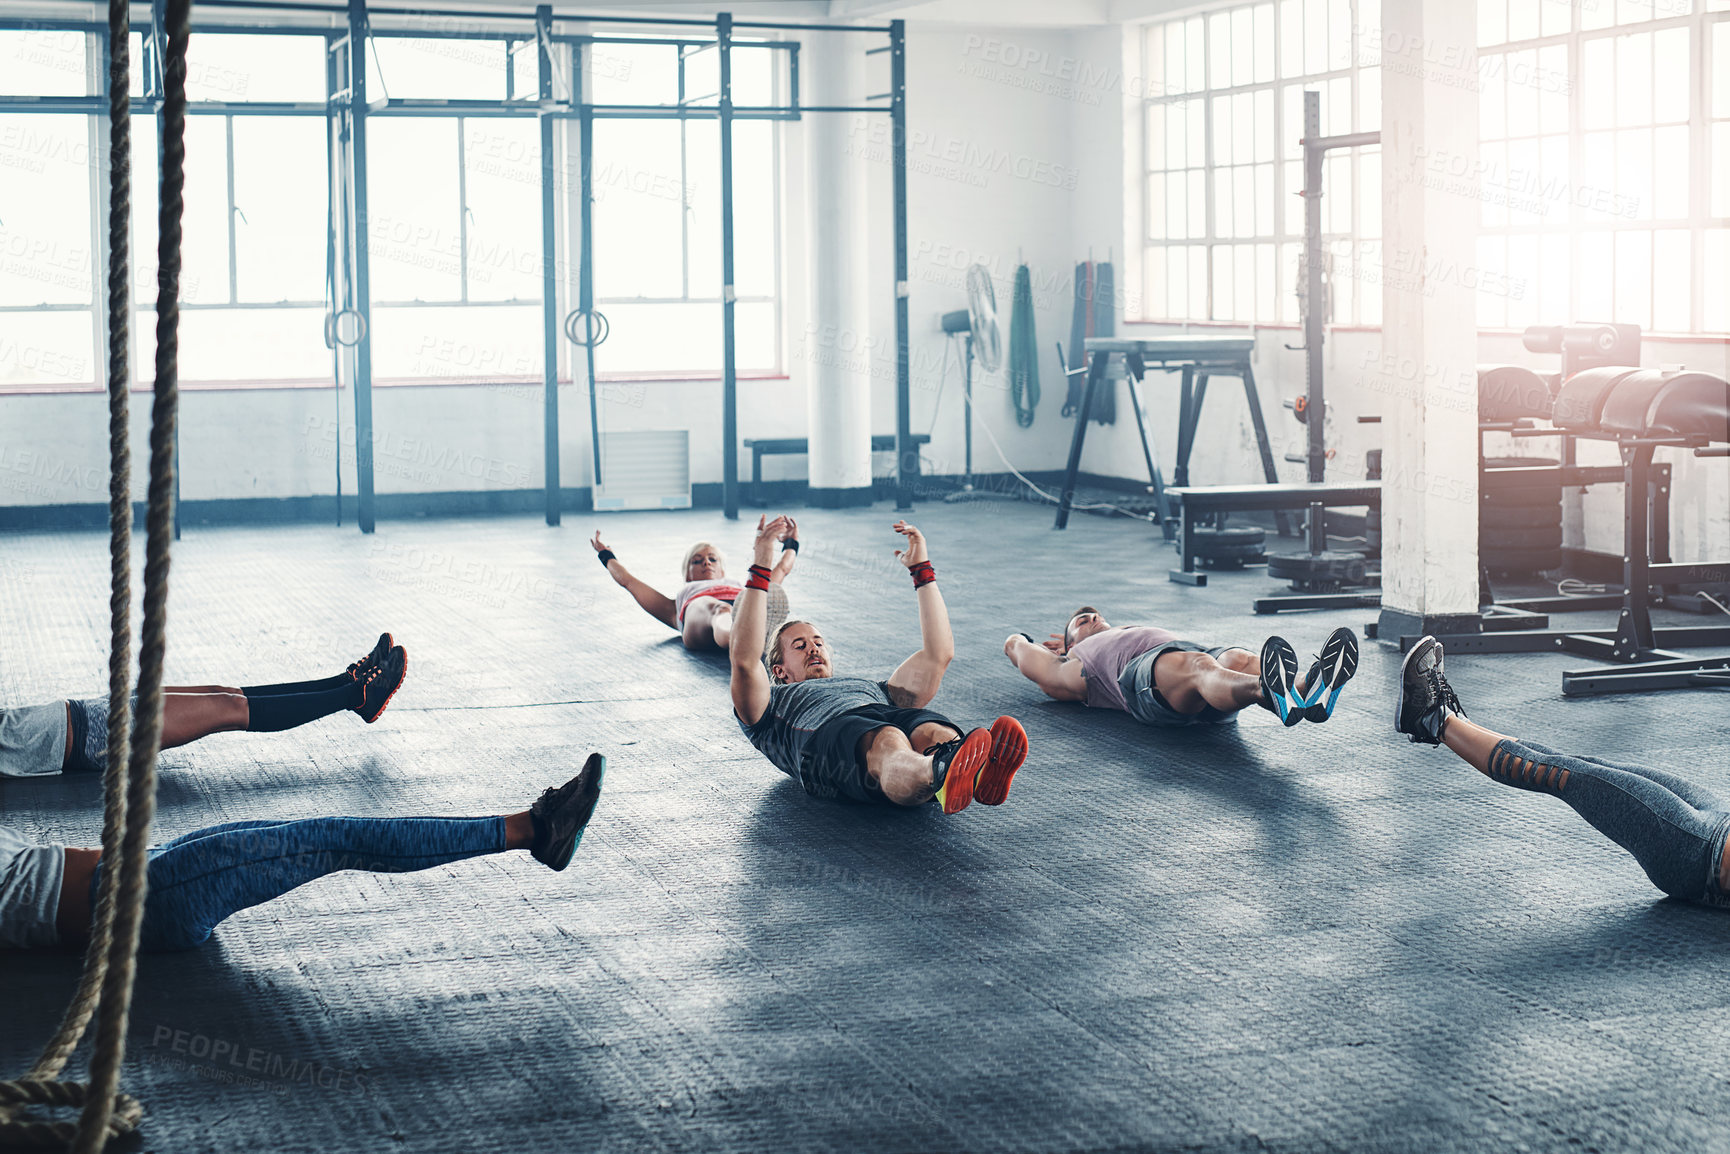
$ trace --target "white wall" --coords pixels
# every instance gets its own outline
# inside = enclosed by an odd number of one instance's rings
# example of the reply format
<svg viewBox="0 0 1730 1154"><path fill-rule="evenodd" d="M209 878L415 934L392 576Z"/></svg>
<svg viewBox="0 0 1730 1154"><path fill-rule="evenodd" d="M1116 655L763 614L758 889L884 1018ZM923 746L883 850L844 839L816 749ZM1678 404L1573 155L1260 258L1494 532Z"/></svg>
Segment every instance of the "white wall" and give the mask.
<svg viewBox="0 0 1730 1154"><path fill-rule="evenodd" d="M1134 253L1123 248L1137 227L1141 87L1134 29L965 26L912 22L908 34L910 296L913 429L934 432L926 454L931 472L960 473L962 452L959 370L952 357L940 413L936 396L946 344L936 318L965 304L964 269L977 260L992 270L1006 342L1015 264L1025 259L1033 276L1042 396L1032 428L1016 427L1004 373L976 377L977 421L993 433L1016 469L1061 469L1073 423L1058 416L1065 390L1054 343L1068 341L1074 263L1089 256L1115 259L1126 316L1139 314ZM871 367L874 433L894 431L894 312L887 117L849 116L848 130L871 169L871 311L868 333L823 333L806 325L802 130L790 125L782 140L786 380L740 382L740 436L804 435L806 374L817 358L846 358ZM535 488L541 484L540 388L453 386L375 389L379 492ZM334 493L334 402L329 390L185 393L181 441L184 497L310 496ZM104 501L105 417L102 397L0 397L0 505ZM1356 424L1356 415L1377 412L1377 396L1405 386L1398 367L1381 364L1379 332L1333 331L1326 345L1333 477L1362 477L1364 450L1380 446L1378 427ZM603 385L604 428L691 428L694 481L721 480L718 382ZM1678 559L1730 555L1730 463L1672 454L1678 470L1673 522ZM1241 390L1223 379L1212 388L1192 459L1192 482L1256 481L1260 474ZM1304 430L1279 402L1302 391L1302 356L1283 347L1299 338L1290 328L1257 329L1254 366L1277 459L1303 448ZM1146 475L1126 396L1118 396L1119 422L1089 429L1084 470L1135 480ZM587 393L561 389L563 482L578 487L588 479ZM1176 377L1154 376L1144 386L1155 452L1169 479L1176 441ZM1730 373L1730 351L1724 344L1646 341L1645 361ZM1620 489L1606 486L1587 497L1587 545L1610 550L1620 541ZM1513 336L1489 334L1447 372L1496 361L1551 367L1554 359L1526 353ZM983 428L975 437L975 469L995 473L1004 467ZM765 477L805 477L804 457L766 461ZM344 415L346 491L353 492L352 412ZM1119 325L1124 334L1180 332L1181 326ZM885 90L884 56L877 56L868 87ZM1303 466L1278 460L1282 478L1301 480ZM149 398L140 396L134 423L142 427ZM891 458L876 457L877 473L889 471Z"/></svg>

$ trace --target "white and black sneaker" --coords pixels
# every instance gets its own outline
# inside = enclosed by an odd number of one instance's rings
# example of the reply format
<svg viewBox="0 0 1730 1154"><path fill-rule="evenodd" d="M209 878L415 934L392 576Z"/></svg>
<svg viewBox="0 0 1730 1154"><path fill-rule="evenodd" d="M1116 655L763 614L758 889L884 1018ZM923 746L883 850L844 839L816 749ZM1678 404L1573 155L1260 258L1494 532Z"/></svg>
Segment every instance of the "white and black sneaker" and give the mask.
<svg viewBox="0 0 1730 1154"><path fill-rule="evenodd" d="M1341 627L1332 633L1305 678L1304 715L1310 722L1326 722L1331 716L1344 685L1355 675L1359 662L1359 645L1354 631L1348 627Z"/></svg>
<svg viewBox="0 0 1730 1154"><path fill-rule="evenodd" d="M1284 637L1272 636L1265 641L1260 654L1260 681L1262 693L1261 705L1277 715L1285 726L1294 726L1304 718L1306 705L1295 696L1295 683L1298 667L1298 657Z"/></svg>
<svg viewBox="0 0 1730 1154"><path fill-rule="evenodd" d="M1466 714L1443 672L1444 649L1434 637L1426 635L1417 642L1407 654L1402 664L1400 686L1395 722L1396 730L1409 736L1412 742L1433 745L1441 744L1442 732L1450 713Z"/></svg>

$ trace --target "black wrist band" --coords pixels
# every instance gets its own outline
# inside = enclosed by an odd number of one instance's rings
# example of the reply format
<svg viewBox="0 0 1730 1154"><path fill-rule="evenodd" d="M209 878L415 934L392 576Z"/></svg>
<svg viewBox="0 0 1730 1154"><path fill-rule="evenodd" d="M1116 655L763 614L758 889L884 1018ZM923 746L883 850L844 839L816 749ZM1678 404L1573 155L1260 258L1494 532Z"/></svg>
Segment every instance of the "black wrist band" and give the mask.
<svg viewBox="0 0 1730 1154"><path fill-rule="evenodd" d="M598 557L604 568L612 560L616 559L616 555L611 549L604 549L598 552Z"/></svg>
<svg viewBox="0 0 1730 1154"><path fill-rule="evenodd" d="M782 549L785 551L789 550L798 553L800 544L796 538L787 538L782 543Z"/></svg>
<svg viewBox="0 0 1730 1154"><path fill-rule="evenodd" d="M1038 643L1032 636L1022 631L1019 635L1023 637L1031 644L1037 645Z"/></svg>

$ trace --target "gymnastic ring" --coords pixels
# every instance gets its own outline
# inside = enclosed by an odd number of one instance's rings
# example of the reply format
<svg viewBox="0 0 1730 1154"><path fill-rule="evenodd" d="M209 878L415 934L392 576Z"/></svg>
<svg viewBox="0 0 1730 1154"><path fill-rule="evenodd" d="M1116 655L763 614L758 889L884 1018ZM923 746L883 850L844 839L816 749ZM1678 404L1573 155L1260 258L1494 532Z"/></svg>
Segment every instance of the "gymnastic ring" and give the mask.
<svg viewBox="0 0 1730 1154"><path fill-rule="evenodd" d="M584 347L595 347L605 342L610 334L610 324L606 316L598 310L585 310L577 309L571 311L566 317L563 324L563 332L573 344ZM578 335L578 321L583 320L587 341Z"/></svg>
<svg viewBox="0 0 1730 1154"><path fill-rule="evenodd" d="M365 316L356 309L346 308L335 313L326 313L324 319L324 339L327 347L334 347L339 344L345 347L354 347L367 336L367 324ZM342 340L339 329L341 321L348 317L352 317L357 326L353 340Z"/></svg>

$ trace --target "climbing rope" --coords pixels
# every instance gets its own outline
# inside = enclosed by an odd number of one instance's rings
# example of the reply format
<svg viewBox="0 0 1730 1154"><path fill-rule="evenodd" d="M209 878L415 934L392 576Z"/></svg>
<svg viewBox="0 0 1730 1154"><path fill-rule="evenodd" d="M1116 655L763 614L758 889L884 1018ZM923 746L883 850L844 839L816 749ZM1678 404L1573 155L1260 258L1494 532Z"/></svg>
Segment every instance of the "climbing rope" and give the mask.
<svg viewBox="0 0 1730 1154"><path fill-rule="evenodd" d="M145 894L148 837L155 806L155 763L160 748L169 548L173 524L173 448L177 406L178 290L184 181L185 83L191 0L169 0L166 6L156 350L137 726L133 728L128 687L130 656L131 461L128 442L130 222L129 6L127 0L109 0L110 174L108 295L110 452L111 612L110 695L101 878L81 982L52 1040L25 1079L0 1083L0 1145L33 1149L70 1148L79 1154L91 1154L136 1129L144 1111L137 1101L118 1092ZM89 1084L57 1080L59 1075L96 1015L97 1031ZM18 1118L17 1113L31 1105L81 1108L78 1124Z"/></svg>

